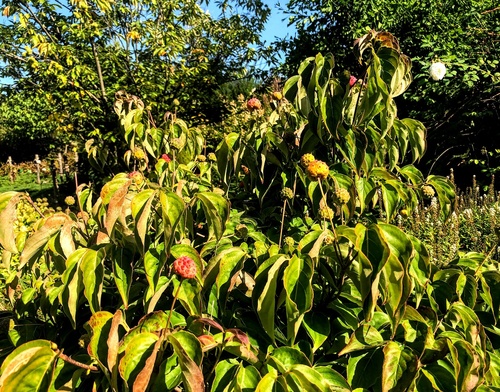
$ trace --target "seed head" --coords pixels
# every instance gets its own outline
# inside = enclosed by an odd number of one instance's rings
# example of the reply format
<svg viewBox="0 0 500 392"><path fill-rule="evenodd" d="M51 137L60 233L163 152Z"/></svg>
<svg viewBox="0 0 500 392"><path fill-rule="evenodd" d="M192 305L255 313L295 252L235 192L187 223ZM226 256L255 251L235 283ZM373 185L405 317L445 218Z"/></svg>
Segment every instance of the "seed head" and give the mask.
<svg viewBox="0 0 500 392"><path fill-rule="evenodd" d="M208 157L209 161L216 162L217 160L216 154L212 152L208 154Z"/></svg>
<svg viewBox="0 0 500 392"><path fill-rule="evenodd" d="M145 159L145 155L144 150L138 147L135 147L134 150L133 154L135 158L139 160L143 160Z"/></svg>
<svg viewBox="0 0 500 392"><path fill-rule="evenodd" d="M434 196L435 192L433 188L429 185L425 185L422 187L422 191L425 197L430 198L431 198Z"/></svg>
<svg viewBox="0 0 500 392"><path fill-rule="evenodd" d="M327 245L329 245L333 244L334 240L334 237L331 235L327 235L324 239L324 243Z"/></svg>
<svg viewBox="0 0 500 392"><path fill-rule="evenodd" d="M313 154L307 153L301 157L300 162L302 166L302 167L307 168L311 162L315 161L315 158Z"/></svg>
<svg viewBox="0 0 500 392"><path fill-rule="evenodd" d="M286 199L290 200L293 199L294 195L293 190L287 187L284 187L281 191L281 195L282 199Z"/></svg>
<svg viewBox="0 0 500 392"><path fill-rule="evenodd" d="M334 218L334 212L330 207L326 206L323 207L319 209L319 214L320 218L326 220L330 220Z"/></svg>
<svg viewBox="0 0 500 392"><path fill-rule="evenodd" d="M288 247L293 247L295 245L295 241L293 237L288 236L284 238L284 241L285 245L290 246Z"/></svg>
<svg viewBox="0 0 500 392"><path fill-rule="evenodd" d="M260 101L256 98L252 98L247 101L247 108L249 111L253 111L261 109L262 105Z"/></svg>
<svg viewBox="0 0 500 392"><path fill-rule="evenodd" d="M278 101L282 100L283 96L281 92L277 91L276 91L272 93L272 97L273 99Z"/></svg>
<svg viewBox="0 0 500 392"><path fill-rule="evenodd" d="M65 201L65 203L69 206L71 206L75 204L75 198L72 196L67 196L64 201Z"/></svg>
<svg viewBox="0 0 500 392"><path fill-rule="evenodd" d="M319 160L315 160L311 162L310 162L306 170L308 176L313 180L323 180L327 178L329 174L329 169L328 165L324 162Z"/></svg>
<svg viewBox="0 0 500 392"><path fill-rule="evenodd" d="M175 260L173 264L173 268L174 272L182 278L187 279L191 279L196 277L197 269L196 264L193 259L187 256L182 256Z"/></svg>
<svg viewBox="0 0 500 392"><path fill-rule="evenodd" d="M346 204L348 203L350 199L350 195L348 191L346 189L342 188L338 188L335 192L335 196L337 200L340 204Z"/></svg>
<svg viewBox="0 0 500 392"><path fill-rule="evenodd" d="M128 176L133 182L134 184L138 185L142 184L144 180L144 176L140 172L136 171L134 171L130 173L129 172Z"/></svg>

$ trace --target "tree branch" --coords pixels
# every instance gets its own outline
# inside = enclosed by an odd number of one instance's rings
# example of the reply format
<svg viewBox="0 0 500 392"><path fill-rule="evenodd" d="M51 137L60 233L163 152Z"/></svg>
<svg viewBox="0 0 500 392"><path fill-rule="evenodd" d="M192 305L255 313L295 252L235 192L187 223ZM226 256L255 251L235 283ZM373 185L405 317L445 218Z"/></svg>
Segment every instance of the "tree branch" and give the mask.
<svg viewBox="0 0 500 392"><path fill-rule="evenodd" d="M23 2L20 2L21 5L25 7L30 14L35 20L39 25L51 41L55 44L56 42L50 33L45 26L31 9L28 5Z"/></svg>
<svg viewBox="0 0 500 392"><path fill-rule="evenodd" d="M94 41L91 41L91 44L94 58L96 65L99 80L101 91L102 96L105 102L107 102L107 99L105 87L103 77L100 63L96 47Z"/></svg>
<svg viewBox="0 0 500 392"><path fill-rule="evenodd" d="M490 10L484 11L480 14L486 14L496 11L500 10L500 7L497 7Z"/></svg>
<svg viewBox="0 0 500 392"><path fill-rule="evenodd" d="M96 366L84 364L73 359L66 355L61 351L59 355L60 358L69 363L75 366L94 372L98 372L99 370Z"/></svg>
<svg viewBox="0 0 500 392"><path fill-rule="evenodd" d="M25 62L25 64L28 60L24 58L13 54L3 48L0 48L0 51L6 55L7 57L18 60L18 61Z"/></svg>

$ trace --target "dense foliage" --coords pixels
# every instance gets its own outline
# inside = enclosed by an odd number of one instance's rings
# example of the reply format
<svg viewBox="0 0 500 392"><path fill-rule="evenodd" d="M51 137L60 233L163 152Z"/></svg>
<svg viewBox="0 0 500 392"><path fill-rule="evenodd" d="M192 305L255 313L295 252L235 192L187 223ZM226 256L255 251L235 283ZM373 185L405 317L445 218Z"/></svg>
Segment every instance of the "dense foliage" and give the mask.
<svg viewBox="0 0 500 392"><path fill-rule="evenodd" d="M52 150L58 150L70 141L77 142L81 151L88 138L94 138L94 144L116 155L121 154L119 141L116 137L118 129L113 110L114 93L123 89L146 100L153 115L159 118L167 111L182 113L194 123L206 120L217 121L225 111L216 91L226 83L234 82L253 72L256 48L260 45L260 34L271 10L260 1L221 1L221 15L213 17L204 10L206 6L195 0L179 1L156 0L122 1L97 0L56 1L42 0L16 1L1 0L4 17L0 26L0 76L11 80L12 84L4 87L1 94L0 139L3 147L0 153L0 159L4 160L7 150L16 161L29 160L33 151L22 149L32 146L31 140L36 140L37 154Z"/></svg>
<svg viewBox="0 0 500 392"><path fill-rule="evenodd" d="M13 308L3 314L1 388L6 391L113 390L264 391L400 391L493 391L499 388L498 320L498 264L489 255L467 254L442 266L432 264L423 242L390 223L402 209L413 211L424 198L436 197L443 220L452 214L455 195L451 181L435 175L426 177L408 161L418 161L425 150L425 128L418 120L398 118L394 99L409 87L412 67L391 34L372 31L358 40L354 50L366 69L366 79L344 81L333 75L333 55L318 55L302 62L297 74L286 82L283 91L273 91L270 111L257 97L250 100L237 132L229 132L212 152L199 132L172 113L156 123L139 97L121 91L114 104L129 151L125 157L131 171L114 176L99 191L81 184L67 211L50 212L27 231L9 230L18 219L20 203L31 202L23 194L12 192L0 194L0 240L7 297ZM102 157L99 151L90 151L97 164Z"/></svg>
<svg viewBox="0 0 500 392"><path fill-rule="evenodd" d="M424 162L427 168L433 165L444 173L448 173L450 167L483 161L484 167L491 170L498 166L497 157L500 140L497 136L496 125L499 119L499 109L500 78L498 38L500 34L500 23L498 3L494 1L459 0L438 1L395 1L391 0L359 1L313 1L289 0L286 8L297 31L296 38L281 43L286 52L285 72L292 76L304 55L314 55L318 52L331 51L336 54L336 60L341 69L347 69L360 78L364 76L350 50L355 38L365 33L367 28L389 31L398 37L400 43L413 62L415 81L400 101L400 109L409 116L421 119L429 131L429 149ZM429 76L429 68L434 61L441 61L448 68L444 79L436 83ZM461 178L471 177L460 170ZM488 157L483 147L494 156Z"/></svg>

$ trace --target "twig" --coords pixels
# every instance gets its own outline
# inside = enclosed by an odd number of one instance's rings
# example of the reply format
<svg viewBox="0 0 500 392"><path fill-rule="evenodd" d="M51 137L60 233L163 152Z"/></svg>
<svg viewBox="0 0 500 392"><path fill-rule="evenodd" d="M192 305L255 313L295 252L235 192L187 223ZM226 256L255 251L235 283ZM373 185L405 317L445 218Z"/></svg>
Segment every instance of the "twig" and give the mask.
<svg viewBox="0 0 500 392"><path fill-rule="evenodd" d="M91 41L91 44L94 58L96 65L99 80L101 91L102 96L105 102L107 102L107 99L105 87L102 72L100 62L98 56L97 50L94 41Z"/></svg>
<svg viewBox="0 0 500 392"><path fill-rule="evenodd" d="M33 12L29 5L22 2L20 2L21 5L27 9L27 10L34 19L40 26L42 29L47 35L50 40L55 44L57 43L56 40L55 40L47 29L44 23L42 23L40 19L37 16L35 12Z"/></svg>
<svg viewBox="0 0 500 392"><path fill-rule="evenodd" d="M484 11L480 14L487 14L495 11L500 10L500 7L497 7L490 10Z"/></svg>
<svg viewBox="0 0 500 392"><path fill-rule="evenodd" d="M94 372L98 372L99 370L96 366L84 364L80 362L73 359L66 355L61 351L59 355L60 358L69 363L75 366Z"/></svg>

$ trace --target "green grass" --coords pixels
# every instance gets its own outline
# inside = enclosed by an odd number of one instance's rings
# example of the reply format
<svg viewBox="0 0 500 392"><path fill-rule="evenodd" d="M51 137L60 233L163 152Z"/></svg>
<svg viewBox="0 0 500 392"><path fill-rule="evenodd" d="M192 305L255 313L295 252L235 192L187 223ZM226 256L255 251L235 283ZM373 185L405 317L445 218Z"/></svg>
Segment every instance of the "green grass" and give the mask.
<svg viewBox="0 0 500 392"><path fill-rule="evenodd" d="M22 172L17 175L15 182L11 182L8 176L0 176L0 192L13 191L24 192L28 192L33 199L40 197L50 197L53 192L52 181L50 177L43 177L40 184L37 183L37 178L36 173Z"/></svg>

